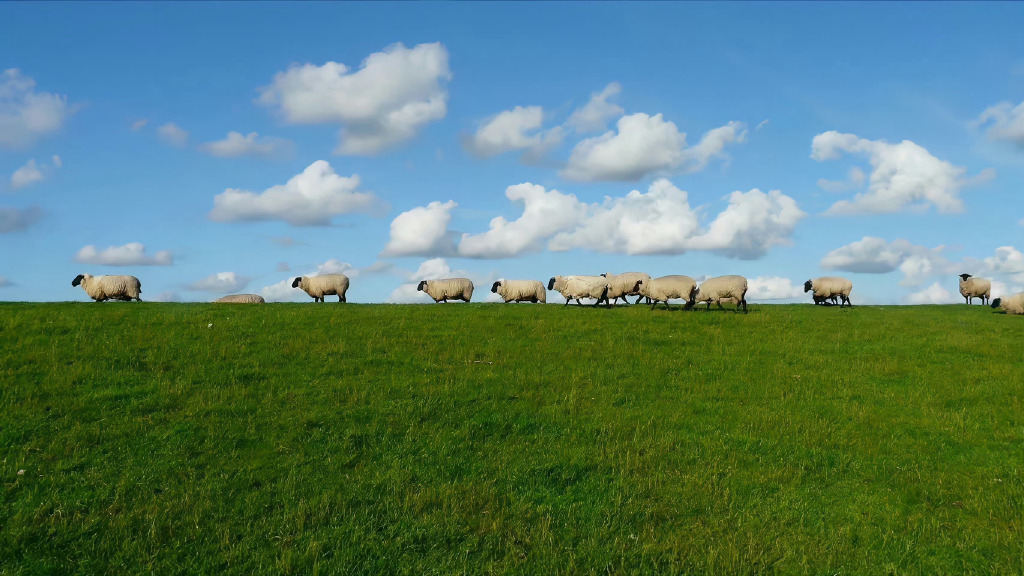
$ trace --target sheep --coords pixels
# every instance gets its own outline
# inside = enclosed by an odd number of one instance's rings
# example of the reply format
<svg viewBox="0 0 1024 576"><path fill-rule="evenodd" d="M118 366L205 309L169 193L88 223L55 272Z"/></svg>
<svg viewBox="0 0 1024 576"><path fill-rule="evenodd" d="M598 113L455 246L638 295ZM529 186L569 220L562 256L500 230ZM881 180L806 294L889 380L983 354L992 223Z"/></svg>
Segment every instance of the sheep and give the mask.
<svg viewBox="0 0 1024 576"><path fill-rule="evenodd" d="M325 302L324 296L329 295L337 295L339 298L339 303L347 302L346 295L350 282L348 277L343 274L328 274L316 276L304 276L296 277L292 283L292 288L300 288L309 295L314 298L314 302Z"/></svg>
<svg viewBox="0 0 1024 576"><path fill-rule="evenodd" d="M90 274L80 274L72 280L71 286L81 286L94 301L100 302L110 299L126 301L136 300L141 302L141 283L138 278L128 275L94 276Z"/></svg>
<svg viewBox="0 0 1024 576"><path fill-rule="evenodd" d="M651 280L648 274L636 272L629 272L616 275L611 273L607 273L600 275L606 278L609 288L607 297L615 302L621 297L628 305L629 303L626 296L633 295L637 295L638 297L635 303L639 303L643 297L636 289L637 282L641 280Z"/></svg>
<svg viewBox="0 0 1024 576"><path fill-rule="evenodd" d="M683 275L670 275L652 279L639 279L635 284L633 290L649 300L653 309L659 301L664 302L669 309L669 299L685 299L688 305L692 306L694 297L697 290L697 283L693 278Z"/></svg>
<svg viewBox="0 0 1024 576"><path fill-rule="evenodd" d="M264 297L254 294L235 294L233 295L228 295L220 298L214 301L216 303L265 303Z"/></svg>
<svg viewBox="0 0 1024 576"><path fill-rule="evenodd" d="M1000 308L1010 315L1020 315L1024 314L1024 292L1020 292L1010 296L997 298L993 299L990 306L993 308Z"/></svg>
<svg viewBox="0 0 1024 576"><path fill-rule="evenodd" d="M452 278L450 279L422 280L417 287L417 291L422 291L427 293L436 303L441 302L447 302L448 299L459 299L469 303L473 293L474 287L473 283L469 279L463 278Z"/></svg>
<svg viewBox="0 0 1024 576"><path fill-rule="evenodd" d="M980 297L983 305L987 303L990 298L991 290L991 285L990 281L986 279L973 277L969 274L964 273L959 276L959 290L962 296L964 296L967 304L971 304L973 297Z"/></svg>
<svg viewBox="0 0 1024 576"><path fill-rule="evenodd" d="M701 284L692 302L707 302L707 309L710 310L711 301L715 301L719 308L723 308L721 304L723 300L735 302L737 311L742 304L743 311L747 314L747 305L745 297L748 287L747 279L742 276L734 275L728 275L708 279ZM694 304L690 303L685 308L690 308Z"/></svg>
<svg viewBox="0 0 1024 576"><path fill-rule="evenodd" d="M542 282L534 280L508 280L502 279L493 283L491 290L492 293L497 293L504 299L505 303L512 302L520 302L525 301L537 303L546 303L546 291Z"/></svg>
<svg viewBox="0 0 1024 576"><path fill-rule="evenodd" d="M839 303L841 308L845 305L852 306L849 296L852 290L852 282L847 279L839 277L821 277L816 279L806 281L804 285L804 293L813 291L812 297L815 304L824 303L830 300L833 305ZM837 303L837 298L842 300Z"/></svg>
<svg viewBox="0 0 1024 576"><path fill-rule="evenodd" d="M607 280L603 277L578 275L562 276L551 277L548 284L548 290L558 290L566 299L565 306L574 298L578 305L582 305L580 298L592 298L597 300L594 305L595 307L603 301L607 301L608 285Z"/></svg>

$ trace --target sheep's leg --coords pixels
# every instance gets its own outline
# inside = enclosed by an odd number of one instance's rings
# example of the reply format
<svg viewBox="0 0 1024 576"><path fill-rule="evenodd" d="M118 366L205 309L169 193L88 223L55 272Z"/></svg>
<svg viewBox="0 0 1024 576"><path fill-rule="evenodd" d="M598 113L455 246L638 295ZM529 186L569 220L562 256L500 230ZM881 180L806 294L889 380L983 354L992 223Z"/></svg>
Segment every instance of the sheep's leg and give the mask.
<svg viewBox="0 0 1024 576"><path fill-rule="evenodd" d="M741 301L743 308L743 310L745 314L748 313L747 307L747 303L745 299L745 298L741 300Z"/></svg>
<svg viewBox="0 0 1024 576"><path fill-rule="evenodd" d="M347 302L347 301L345 296L339 295L339 303Z"/></svg>
<svg viewBox="0 0 1024 576"><path fill-rule="evenodd" d="M562 306L566 306L570 303L571 299L567 298L566 299L565 304Z"/></svg>

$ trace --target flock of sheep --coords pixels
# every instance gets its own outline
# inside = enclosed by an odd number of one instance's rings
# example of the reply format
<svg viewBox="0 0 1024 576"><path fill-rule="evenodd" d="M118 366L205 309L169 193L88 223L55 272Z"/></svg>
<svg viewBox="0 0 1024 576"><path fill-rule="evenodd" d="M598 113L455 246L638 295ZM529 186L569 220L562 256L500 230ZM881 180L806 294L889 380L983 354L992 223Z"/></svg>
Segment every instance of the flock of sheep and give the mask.
<svg viewBox="0 0 1024 576"><path fill-rule="evenodd" d="M499 295L506 302L522 302L545 303L547 290L557 290L565 299L565 306L574 299L579 306L582 299L595 299L594 307L603 303L609 306L621 299L628 304L627 296L637 296L636 303L645 298L652 308L662 301L669 308L669 300L685 300L685 309L691 308L698 302L705 302L709 310L713 302L721 309L724 302L734 304L736 310L747 311L746 294L749 282L742 276L732 275L709 278L699 285L693 278L681 274L653 278L643 273L631 272L620 274L553 276L546 285L537 280L499 280L493 283L490 291ZM134 275L96 276L81 273L72 282L72 286L81 286L93 300L141 300L141 282ZM837 277L821 277L804 283L804 292L811 292L815 305L853 306L850 300L852 284L848 279ZM326 296L335 295L344 303L350 282L345 274L295 277L291 285L304 291L317 302L324 302ZM471 301L474 289L473 282L465 278L422 280L416 287L437 302L452 300ZM975 297L988 304L991 293L991 284L988 280L961 273L959 284L960 293L970 305ZM1024 314L1024 291L1008 297L991 300L991 308L1000 308L1009 314ZM234 294L217 299L218 303L264 303L263 297L255 294Z"/></svg>

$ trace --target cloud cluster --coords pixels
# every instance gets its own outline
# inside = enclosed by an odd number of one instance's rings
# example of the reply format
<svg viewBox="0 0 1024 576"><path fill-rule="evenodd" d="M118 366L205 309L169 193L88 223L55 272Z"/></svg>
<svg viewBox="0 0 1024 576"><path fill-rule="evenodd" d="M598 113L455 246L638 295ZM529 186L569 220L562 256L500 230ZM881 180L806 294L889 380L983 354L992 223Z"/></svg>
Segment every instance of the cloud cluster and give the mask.
<svg viewBox="0 0 1024 576"><path fill-rule="evenodd" d="M59 156L53 155L52 160L52 165L42 164L37 165L34 159L29 159L25 165L19 168L12 174L9 184L11 189L19 189L44 180L49 175L62 166L62 162Z"/></svg>
<svg viewBox="0 0 1024 576"><path fill-rule="evenodd" d="M426 206L414 208L399 214L391 223L389 240L381 254L386 257L444 255L454 254L456 233L448 231L448 225L451 219L451 212L458 204L453 201L444 202L434 201Z"/></svg>
<svg viewBox="0 0 1024 576"><path fill-rule="evenodd" d="M77 108L69 104L66 96L43 92L35 92L35 80L24 75L17 69L8 69L0 73L0 148L15 149L22 149L30 147L41 138L60 129L66 120Z"/></svg>
<svg viewBox="0 0 1024 576"><path fill-rule="evenodd" d="M224 158L247 157L271 157L289 154L295 147L289 140L267 137L260 137L255 131L243 136L240 132L230 131L224 140L210 142L200 145L200 150L211 155Z"/></svg>
<svg viewBox="0 0 1024 576"><path fill-rule="evenodd" d="M790 279L776 276L766 277L761 276L748 281L748 291L746 297L747 301L772 300L786 300L803 298L804 294L802 285L794 285Z"/></svg>
<svg viewBox="0 0 1024 576"><path fill-rule="evenodd" d="M339 62L328 62L321 66L310 64L293 66L275 75L271 84L260 89L259 104L277 109L285 121L292 124L338 123L342 125L340 143L335 153L351 155L372 155L410 140L428 123L443 118L447 112L447 97L446 83L451 77L448 62L448 52L441 43L421 44L410 49L399 43L367 57L356 72Z"/></svg>
<svg viewBox="0 0 1024 576"><path fill-rule="evenodd" d="M0 206L0 233L8 233L23 230L41 218L43 212L37 207L33 207L22 209Z"/></svg>
<svg viewBox="0 0 1024 576"><path fill-rule="evenodd" d="M249 283L250 279L246 277L238 275L234 272L220 272L191 283L186 286L186 290L212 292L222 294L226 294L240 291Z"/></svg>
<svg viewBox="0 0 1024 576"><path fill-rule="evenodd" d="M175 147L184 148L187 144L189 132L183 129L172 122L168 122L157 129L157 135L162 141Z"/></svg>
<svg viewBox="0 0 1024 576"><path fill-rule="evenodd" d="M338 176L328 162L320 160L311 164L301 173L289 179L286 184L274 186L260 193L230 188L214 197L214 208L209 214L209 218L216 221L256 221L279 220L295 226L328 226L336 215L372 211L378 204L376 197L371 193L357 191L361 181L358 176L344 177Z"/></svg>
<svg viewBox="0 0 1024 576"><path fill-rule="evenodd" d="M986 109L978 118L976 125L987 127L985 136L994 141L1006 141L1024 147L1024 101L1015 106L1010 102L1005 101Z"/></svg>
<svg viewBox="0 0 1024 576"><path fill-rule="evenodd" d="M524 150L523 161L527 163L538 161L548 152L559 145L564 137L564 133L560 126L547 130L542 130L543 118L543 109L538 106L523 107L518 106L513 109L504 111L484 121L475 133L463 139L463 146L473 155L485 158L512 151Z"/></svg>
<svg viewBox="0 0 1024 576"><path fill-rule="evenodd" d="M173 256L171 252L166 250L157 252L151 256L146 255L144 244L135 242L126 244L122 246L112 246L99 251L95 245L87 245L80 249L74 258L76 262L98 265L117 266L168 266L173 264Z"/></svg>
<svg viewBox="0 0 1024 576"><path fill-rule="evenodd" d="M608 101L610 97L617 96L622 90L622 86L617 82L611 82L602 91L592 94L587 104L575 110L566 121L566 126L579 133L598 132L606 129L608 121L623 115L625 111L621 106Z"/></svg>

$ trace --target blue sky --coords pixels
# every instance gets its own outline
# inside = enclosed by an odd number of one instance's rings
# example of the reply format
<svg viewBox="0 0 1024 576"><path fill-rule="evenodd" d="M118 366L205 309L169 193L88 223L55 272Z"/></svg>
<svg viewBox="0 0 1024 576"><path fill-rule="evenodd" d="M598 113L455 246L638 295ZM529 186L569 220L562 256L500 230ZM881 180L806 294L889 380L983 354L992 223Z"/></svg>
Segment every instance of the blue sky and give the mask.
<svg viewBox="0 0 1024 576"><path fill-rule="evenodd" d="M419 278L466 275L477 282L480 300L494 279L626 271L701 276L742 273L751 281L750 301L803 301L802 281L822 275L843 275L854 281L854 303L958 302L956 275L964 271L994 279L994 296L1024 289L1024 8L1016 3L651 3L411 3L385 4L281 3L0 3L0 300L86 300L69 282L79 273L138 275L145 300L209 300L229 292L256 292L275 300L309 300L287 284L297 274L343 271L352 278L349 302L425 301L413 288Z"/></svg>

